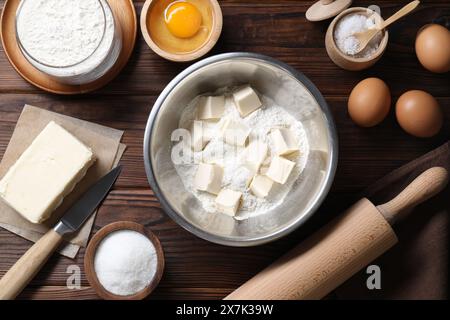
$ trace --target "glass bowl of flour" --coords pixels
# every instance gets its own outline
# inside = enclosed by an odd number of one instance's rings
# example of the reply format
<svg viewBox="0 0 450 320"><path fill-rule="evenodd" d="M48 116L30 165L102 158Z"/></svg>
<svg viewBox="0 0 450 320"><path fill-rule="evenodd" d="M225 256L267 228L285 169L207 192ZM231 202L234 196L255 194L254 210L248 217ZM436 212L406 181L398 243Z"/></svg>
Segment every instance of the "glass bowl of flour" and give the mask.
<svg viewBox="0 0 450 320"><path fill-rule="evenodd" d="M106 0L21 0L16 13L16 35L19 47L24 56L35 68L62 83L73 85L81 85L91 83L104 75L113 67L119 56L122 46L122 31L113 11Z"/></svg>
<svg viewBox="0 0 450 320"><path fill-rule="evenodd" d="M326 102L316 87L302 74L285 64L266 56L248 53L227 53L208 58L198 62L179 74L163 91L153 107L148 121L144 139L144 155L145 167L149 182L167 214L185 229L208 241L231 246L251 246L269 242L288 234L304 223L318 208L327 194L333 180L337 162L338 147L335 126ZM244 168L240 150L249 146L252 137L268 145L268 154L275 157L270 135L273 128L289 128L297 143L299 152L288 156L293 166L288 178L282 183L277 183L266 198L257 197L249 191L247 172ZM179 129L187 127L195 117L198 100L205 96L223 96L225 100L223 118L216 124L217 128L233 123L251 129L245 146L224 145L220 130L213 132L207 146L192 153L183 147L178 135ZM216 195L197 190L193 184L201 162L218 164L224 169L220 186L241 193L238 211L233 215L224 214L218 210ZM239 115L232 95L243 86L251 86L260 98L262 106L245 116ZM175 155L181 155L181 161Z"/></svg>

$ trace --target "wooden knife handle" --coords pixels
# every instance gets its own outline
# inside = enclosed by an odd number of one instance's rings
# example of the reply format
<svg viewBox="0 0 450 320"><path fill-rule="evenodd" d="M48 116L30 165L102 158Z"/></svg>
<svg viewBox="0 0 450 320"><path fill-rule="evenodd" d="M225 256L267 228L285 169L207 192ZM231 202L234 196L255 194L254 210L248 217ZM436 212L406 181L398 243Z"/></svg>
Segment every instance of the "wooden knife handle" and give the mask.
<svg viewBox="0 0 450 320"><path fill-rule="evenodd" d="M47 261L52 254L58 247L61 243L63 239L61 235L51 229L28 250L11 268L3 277L0 281L0 300L4 300L15 299L34 277Z"/></svg>
<svg viewBox="0 0 450 320"><path fill-rule="evenodd" d="M377 208L388 221L392 225L406 216L410 211L410 209L424 202L444 189L448 182L448 173L446 169L441 167L434 167L425 171L410 183L403 191L390 201L384 204L377 206Z"/></svg>

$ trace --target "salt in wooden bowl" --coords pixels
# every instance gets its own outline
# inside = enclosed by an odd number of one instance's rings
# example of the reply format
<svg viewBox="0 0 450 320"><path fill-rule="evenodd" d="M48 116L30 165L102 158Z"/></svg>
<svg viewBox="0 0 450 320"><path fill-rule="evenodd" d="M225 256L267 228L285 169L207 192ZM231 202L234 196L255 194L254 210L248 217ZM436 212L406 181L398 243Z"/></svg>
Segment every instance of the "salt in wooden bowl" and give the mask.
<svg viewBox="0 0 450 320"><path fill-rule="evenodd" d="M383 35L382 39L376 51L368 57L354 57L343 53L337 46L334 39L335 28L338 22L344 17L350 14L359 13L368 16L369 12L367 8L359 7L352 7L340 13L331 23L327 31L325 39L325 44L327 52L331 60L338 66L346 70L353 71L357 71L369 68L377 62L381 58L387 47L389 35L387 30L382 31ZM377 19L383 20L381 16L375 13ZM370 14L374 13L370 10Z"/></svg>

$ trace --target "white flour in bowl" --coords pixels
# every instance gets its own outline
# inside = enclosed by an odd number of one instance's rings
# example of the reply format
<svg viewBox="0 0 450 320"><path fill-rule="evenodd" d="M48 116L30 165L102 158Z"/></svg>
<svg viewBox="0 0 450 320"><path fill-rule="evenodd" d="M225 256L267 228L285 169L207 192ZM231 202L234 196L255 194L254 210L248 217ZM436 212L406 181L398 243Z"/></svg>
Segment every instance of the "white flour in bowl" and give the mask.
<svg viewBox="0 0 450 320"><path fill-rule="evenodd" d="M25 56L36 67L47 74L58 77L80 76L92 72L101 72L95 69L104 64L111 53L115 33L114 18L110 8L105 0L22 0L17 16L17 35ZM91 81L92 75L85 80L85 82Z"/></svg>
<svg viewBox="0 0 450 320"><path fill-rule="evenodd" d="M309 152L309 146L306 133L301 122L297 120L286 111L282 106L278 106L274 101L263 95L259 95L263 104L261 108L246 117L241 118L234 104L231 94L232 90L223 88L214 94L224 94L226 98L225 111L223 117L215 126L216 130L213 138L201 152L193 152L190 160L181 164L173 164L187 191L192 193L200 202L206 212L216 213L215 195L196 190L194 186L194 177L200 162L212 163L217 162L224 167L224 175L221 186L243 193L241 206L235 218L239 220L266 213L270 210L281 204L300 175L306 164ZM250 140L258 139L267 143L269 148L269 160L275 154L272 142L268 135L271 129L279 127L289 127L298 141L300 152L288 157L290 161L295 161L295 166L287 182L283 185L275 183L273 189L267 198L258 198L249 191L247 184L252 175L243 165L243 147L232 146L224 142L219 131L223 122L230 118L243 123L251 128ZM195 98L186 108L181 117L179 125L180 128L188 128L190 122L195 119L195 111L198 98ZM187 153L191 152L190 147L180 142L179 146Z"/></svg>

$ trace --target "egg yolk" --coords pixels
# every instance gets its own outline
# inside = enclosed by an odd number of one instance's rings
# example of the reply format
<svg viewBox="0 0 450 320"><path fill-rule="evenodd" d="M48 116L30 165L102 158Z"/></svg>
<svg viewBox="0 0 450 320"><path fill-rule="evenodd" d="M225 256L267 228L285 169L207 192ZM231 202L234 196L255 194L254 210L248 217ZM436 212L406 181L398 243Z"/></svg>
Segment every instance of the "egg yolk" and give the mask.
<svg viewBox="0 0 450 320"><path fill-rule="evenodd" d="M200 12L195 6L190 3L182 1L172 3L168 6L165 12L165 21L168 28L171 33L175 36L181 38L189 38L195 35L199 30L201 26L202 21L202 17Z"/></svg>

